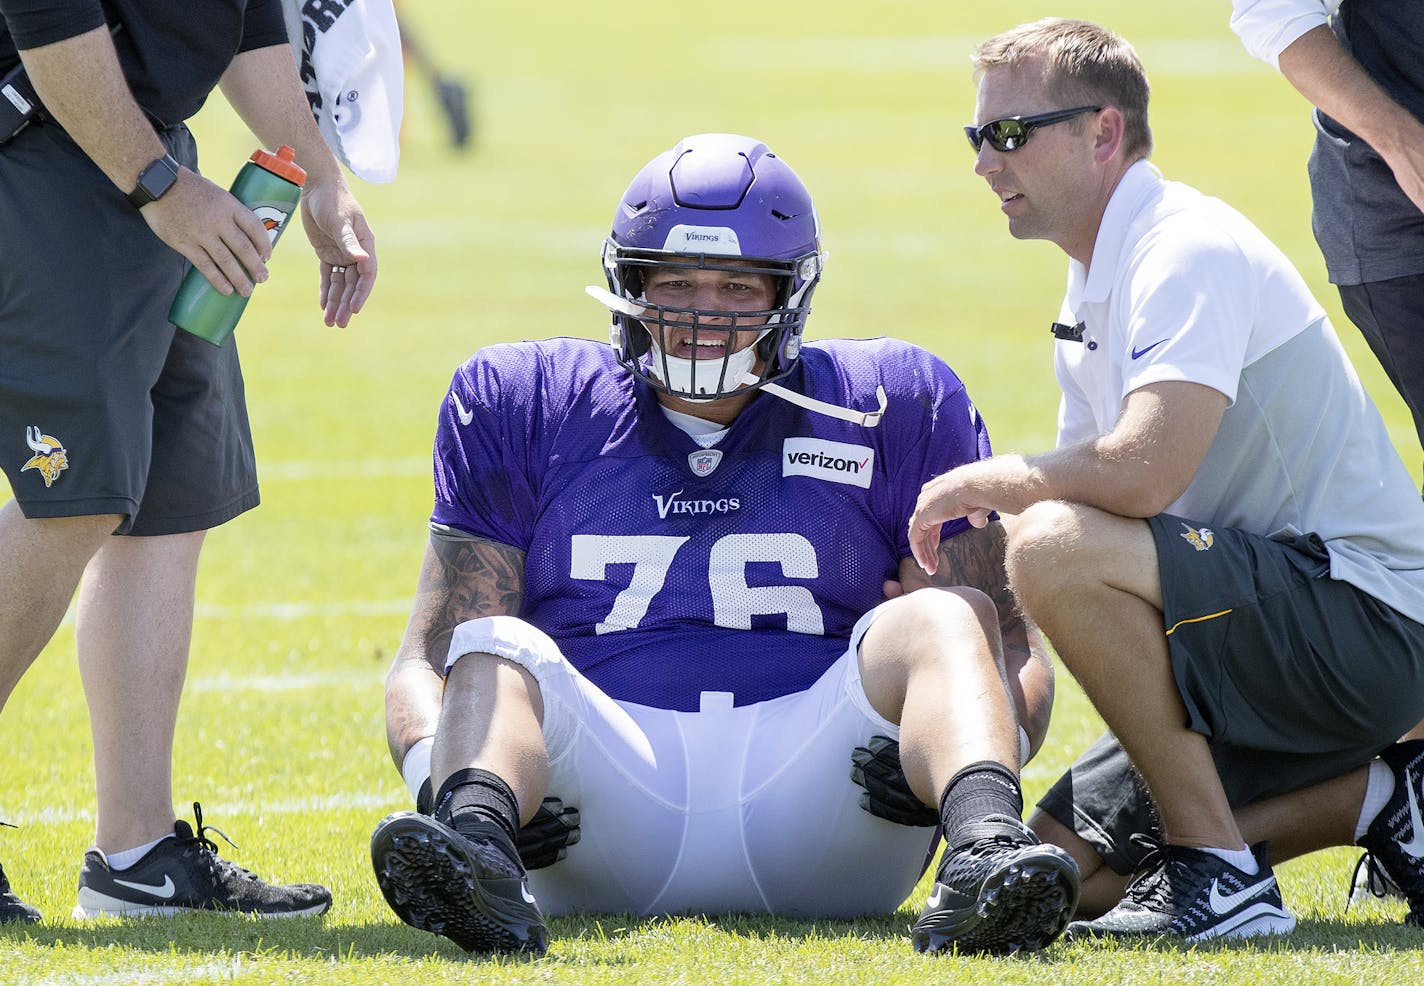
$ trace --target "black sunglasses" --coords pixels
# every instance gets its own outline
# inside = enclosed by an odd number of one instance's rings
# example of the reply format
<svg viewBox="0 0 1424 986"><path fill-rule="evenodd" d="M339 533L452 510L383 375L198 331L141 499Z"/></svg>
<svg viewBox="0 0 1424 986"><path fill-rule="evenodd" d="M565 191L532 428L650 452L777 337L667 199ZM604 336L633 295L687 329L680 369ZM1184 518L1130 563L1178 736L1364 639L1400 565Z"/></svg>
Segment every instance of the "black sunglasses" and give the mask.
<svg viewBox="0 0 1424 986"><path fill-rule="evenodd" d="M986 141L997 151L1010 152L1019 149L1027 143L1030 134L1034 129L1062 122L1083 114L1101 110L1102 106L1084 106L1029 116L1020 116L996 120L977 127L970 125L964 127L967 138L977 153Z"/></svg>

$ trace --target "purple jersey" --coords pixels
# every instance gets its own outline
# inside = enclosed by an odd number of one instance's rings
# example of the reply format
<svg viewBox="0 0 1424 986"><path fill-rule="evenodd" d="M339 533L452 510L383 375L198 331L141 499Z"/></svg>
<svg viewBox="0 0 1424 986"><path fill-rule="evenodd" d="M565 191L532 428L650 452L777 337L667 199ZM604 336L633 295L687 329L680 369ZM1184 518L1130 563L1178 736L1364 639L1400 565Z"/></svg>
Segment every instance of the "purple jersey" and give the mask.
<svg viewBox="0 0 1424 986"><path fill-rule="evenodd" d="M440 417L435 444L435 506L431 521L524 550L526 586L521 616L554 638L570 662L611 697L654 707L695 711L702 691L732 692L739 706L806 689L842 654L856 619L883 600L883 585L909 553L906 527L922 484L938 473L990 454L989 437L961 382L946 364L922 349L891 339L829 340L806 345L785 387L829 403L867 411L876 408L876 386L884 386L889 404L879 427L867 428L805 410L767 393L757 395L710 450L666 419L652 391L618 366L607 344L563 338L484 347L457 371ZM944 527L946 538L968 527L958 520Z"/></svg>

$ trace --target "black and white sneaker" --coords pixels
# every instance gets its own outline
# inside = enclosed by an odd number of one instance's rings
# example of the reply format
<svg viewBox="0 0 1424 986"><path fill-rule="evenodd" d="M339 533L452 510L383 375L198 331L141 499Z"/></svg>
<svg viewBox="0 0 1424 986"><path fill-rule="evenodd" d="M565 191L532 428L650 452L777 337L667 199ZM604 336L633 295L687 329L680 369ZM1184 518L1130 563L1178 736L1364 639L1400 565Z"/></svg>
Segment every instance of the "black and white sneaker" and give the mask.
<svg viewBox="0 0 1424 986"><path fill-rule="evenodd" d="M0 868L0 924L11 923L36 923L42 920L41 913L34 907L24 902L13 893L2 866Z"/></svg>
<svg viewBox="0 0 1424 986"><path fill-rule="evenodd" d="M1187 847L1164 845L1147 857L1127 888L1123 901L1095 920L1073 922L1067 928L1067 938L1175 935L1190 941L1287 933L1294 929L1296 920L1284 907L1279 888L1268 861L1265 842L1251 848L1260 869L1251 876L1211 853Z"/></svg>
<svg viewBox="0 0 1424 986"><path fill-rule="evenodd" d="M401 811L384 818L373 832L371 843L372 860L379 886L390 907L406 924L448 938L470 952L525 952L541 954L547 949L547 929L535 899L527 888L525 870L508 835L495 822L460 820L460 830L417 812Z"/></svg>
<svg viewBox="0 0 1424 986"><path fill-rule="evenodd" d="M1017 834L999 834L958 847L946 849L937 871L933 891L911 931L913 947L918 953L956 949L962 953L1006 954L1045 948L1062 932L1078 903L1081 879L1076 863L1063 848L1039 843L1032 833L1014 820Z"/></svg>
<svg viewBox="0 0 1424 986"><path fill-rule="evenodd" d="M1381 754L1380 759L1393 771L1395 786L1390 799L1357 843L1367 851L1356 868L1357 878L1361 866L1365 867L1367 889L1377 896L1384 896L1391 886L1409 903L1407 922L1424 928L1424 814L1420 811L1424 798L1424 739L1395 744Z"/></svg>
<svg viewBox="0 0 1424 986"><path fill-rule="evenodd" d="M217 845L207 837L208 830L228 838L215 827L203 825L200 804L194 803L197 835L184 819L175 822L174 836L161 841L130 868L113 870L103 853L93 848L86 854L79 879L77 903L72 914L76 920L99 917L169 916L190 911L217 911L249 914L264 917L290 917L321 914L331 906L331 894L325 887L313 884L279 885L268 884L249 871L217 855Z"/></svg>

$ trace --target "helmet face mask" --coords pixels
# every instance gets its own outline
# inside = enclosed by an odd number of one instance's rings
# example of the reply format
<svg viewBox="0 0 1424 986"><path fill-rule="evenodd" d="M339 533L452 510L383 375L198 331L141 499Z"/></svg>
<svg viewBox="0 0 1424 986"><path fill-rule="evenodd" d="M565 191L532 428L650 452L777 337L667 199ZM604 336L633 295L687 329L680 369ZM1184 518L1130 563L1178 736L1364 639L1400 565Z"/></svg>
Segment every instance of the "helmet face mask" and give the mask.
<svg viewBox="0 0 1424 986"><path fill-rule="evenodd" d="M621 364L655 389L690 400L715 400L743 393L786 376L795 364L812 295L824 262L813 203L801 180L763 144L749 138L721 133L688 138L644 167L625 192L604 247L603 264L611 293L637 306L640 316L615 309L609 337ZM775 285L773 306L755 311L702 310L657 304L645 297L646 280L660 267L764 275ZM731 339L729 331L759 333L753 345L737 350L724 343L712 359L687 359L672 355L673 338L702 340Z"/></svg>

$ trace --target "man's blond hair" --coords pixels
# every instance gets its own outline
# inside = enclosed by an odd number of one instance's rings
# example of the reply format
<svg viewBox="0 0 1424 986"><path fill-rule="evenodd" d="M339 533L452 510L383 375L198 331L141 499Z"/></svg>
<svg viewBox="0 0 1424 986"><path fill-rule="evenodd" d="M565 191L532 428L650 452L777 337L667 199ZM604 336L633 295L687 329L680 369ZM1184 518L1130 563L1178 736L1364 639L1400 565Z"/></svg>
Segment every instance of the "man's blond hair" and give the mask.
<svg viewBox="0 0 1424 986"><path fill-rule="evenodd" d="M1124 116L1124 153L1129 161L1150 156L1153 141L1148 121L1149 81L1134 48L1121 36L1088 21L1058 18L1047 18L1023 24L981 42L974 51L973 60L976 81L990 68L1016 68L1040 56L1046 61L1045 88L1064 109L1084 105L1115 106Z"/></svg>

